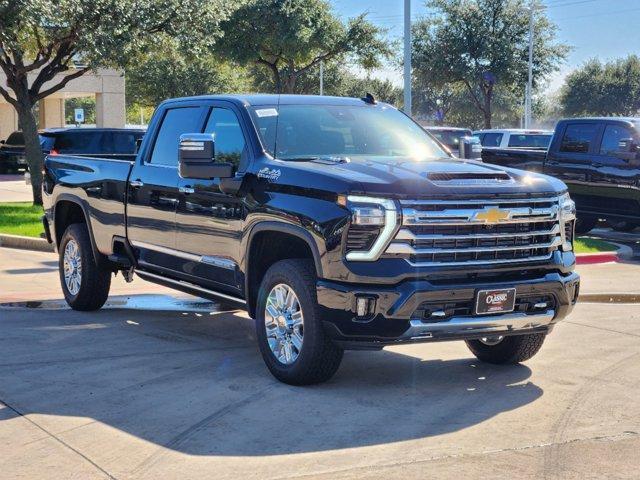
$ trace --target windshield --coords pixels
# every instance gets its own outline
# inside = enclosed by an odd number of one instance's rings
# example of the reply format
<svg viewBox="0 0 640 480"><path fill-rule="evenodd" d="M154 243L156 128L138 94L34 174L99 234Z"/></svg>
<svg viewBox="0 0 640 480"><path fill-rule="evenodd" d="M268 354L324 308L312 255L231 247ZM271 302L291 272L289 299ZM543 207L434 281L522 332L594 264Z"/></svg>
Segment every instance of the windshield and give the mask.
<svg viewBox="0 0 640 480"><path fill-rule="evenodd" d="M547 149L551 141L552 134L511 134L509 140L508 147L523 148L542 148Z"/></svg>
<svg viewBox="0 0 640 480"><path fill-rule="evenodd" d="M362 106L348 105L298 105L264 106L252 108L252 114L264 146L271 155L278 159L289 160L322 157L350 157L365 156L369 159L380 157L408 157L418 160L438 158L449 158L448 154L418 125L394 108L382 105L375 106L363 104Z"/></svg>

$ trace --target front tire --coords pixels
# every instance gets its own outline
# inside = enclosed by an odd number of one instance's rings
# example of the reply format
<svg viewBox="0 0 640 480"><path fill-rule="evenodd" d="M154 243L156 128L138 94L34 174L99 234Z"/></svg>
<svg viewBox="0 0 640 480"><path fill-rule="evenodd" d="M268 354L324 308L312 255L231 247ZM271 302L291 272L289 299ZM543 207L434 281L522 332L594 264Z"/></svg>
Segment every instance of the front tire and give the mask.
<svg viewBox="0 0 640 480"><path fill-rule="evenodd" d="M59 248L59 270L61 285L66 302L72 309L82 311L92 311L101 308L107 300L111 282L111 270L96 263L88 230L85 224L71 224L63 235Z"/></svg>
<svg viewBox="0 0 640 480"><path fill-rule="evenodd" d="M325 334L317 303L315 270L312 261L300 259L279 261L269 268L262 281L258 296L255 325L259 347L264 361L273 376L282 382L292 385L307 385L321 383L331 378L339 368L343 355L343 350L333 343Z"/></svg>
<svg viewBox="0 0 640 480"><path fill-rule="evenodd" d="M546 333L539 333L501 337L490 337L485 339L473 340L467 340L466 343L471 352L481 361L493 364L516 364L530 359L539 351L543 344L546 337Z"/></svg>

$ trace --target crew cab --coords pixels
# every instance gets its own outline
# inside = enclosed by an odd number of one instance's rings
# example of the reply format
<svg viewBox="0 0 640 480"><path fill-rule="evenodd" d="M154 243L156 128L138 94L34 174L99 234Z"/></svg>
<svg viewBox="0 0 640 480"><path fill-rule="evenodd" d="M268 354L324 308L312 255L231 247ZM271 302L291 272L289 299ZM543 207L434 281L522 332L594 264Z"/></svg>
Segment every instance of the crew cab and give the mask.
<svg viewBox="0 0 640 480"><path fill-rule="evenodd" d="M337 371L345 349L380 349L388 345L462 339L479 359L493 363L518 363L534 355L556 323L570 313L580 291L573 250L574 205L563 182L550 177L454 158L408 116L368 95L365 99L290 95L219 95L166 100L157 109L134 162L60 155L46 158L44 183L45 229L58 250L61 285L68 305L77 310L96 310L106 302L113 273L121 272L130 281L134 274L146 280L244 308L255 321L257 341L268 370L281 381L297 385L323 382Z"/></svg>
<svg viewBox="0 0 640 480"><path fill-rule="evenodd" d="M586 233L594 227L599 219L605 219L618 230L631 230L640 225L640 118L577 118L560 120L557 124L548 150L526 149L483 149L482 155L484 162L543 173L556 177L567 184L572 198L576 201L578 219L576 229L579 234Z"/></svg>

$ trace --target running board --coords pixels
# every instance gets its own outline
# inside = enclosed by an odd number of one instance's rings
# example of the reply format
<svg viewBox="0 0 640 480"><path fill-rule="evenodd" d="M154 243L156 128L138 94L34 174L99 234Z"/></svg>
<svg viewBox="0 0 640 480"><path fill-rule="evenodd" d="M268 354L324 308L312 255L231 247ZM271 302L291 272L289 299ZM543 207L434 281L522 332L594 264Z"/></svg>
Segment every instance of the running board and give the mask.
<svg viewBox="0 0 640 480"><path fill-rule="evenodd" d="M135 273L143 279L156 283L162 283L180 290L187 291L187 293L195 292L199 292L203 294L221 299L241 305L246 306L246 301L238 297L207 289L191 283L166 277L145 271L140 271L136 270Z"/></svg>

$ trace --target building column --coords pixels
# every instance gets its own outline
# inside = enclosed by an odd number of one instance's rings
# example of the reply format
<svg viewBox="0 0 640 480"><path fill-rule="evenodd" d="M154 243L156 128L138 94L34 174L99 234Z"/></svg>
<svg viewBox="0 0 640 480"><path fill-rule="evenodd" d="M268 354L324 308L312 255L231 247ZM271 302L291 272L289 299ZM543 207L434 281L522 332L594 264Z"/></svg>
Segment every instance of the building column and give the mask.
<svg viewBox="0 0 640 480"><path fill-rule="evenodd" d="M6 140L9 135L14 131L18 129L18 118L17 113L12 105L7 103L0 103L0 140Z"/></svg>
<svg viewBox="0 0 640 480"><path fill-rule="evenodd" d="M106 128L121 128L125 126L126 120L126 116L125 97L124 93L96 93L96 126Z"/></svg>
<svg viewBox="0 0 640 480"><path fill-rule="evenodd" d="M64 98L46 98L39 101L39 129L49 128L64 127L65 125L65 117Z"/></svg>

